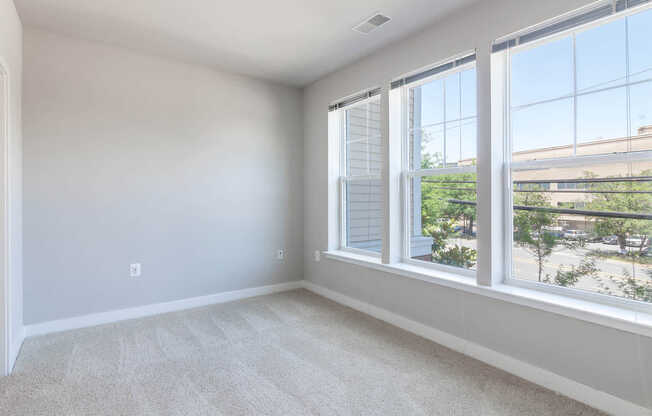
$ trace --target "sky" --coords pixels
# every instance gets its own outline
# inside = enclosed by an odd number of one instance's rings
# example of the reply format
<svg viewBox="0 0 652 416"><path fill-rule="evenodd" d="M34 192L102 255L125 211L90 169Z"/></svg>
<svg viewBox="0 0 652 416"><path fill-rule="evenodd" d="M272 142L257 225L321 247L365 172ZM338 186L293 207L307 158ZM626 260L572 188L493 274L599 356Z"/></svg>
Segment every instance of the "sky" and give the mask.
<svg viewBox="0 0 652 416"><path fill-rule="evenodd" d="M652 124L652 9L634 15L576 33L575 48L578 94L589 93L577 96L577 143L628 136L628 121L634 136L639 127ZM513 151L541 148L574 143L574 124L573 98L557 99L573 93L573 41L571 35L534 47L512 53L511 81ZM440 122L447 121L447 162L476 156L475 119L459 122L460 118L476 116L475 68L421 86L422 98L422 126ZM443 125L425 128L425 135L431 140L422 149L423 153L443 152ZM627 74L626 44L629 44L629 66L630 82L650 80L629 87L629 113L627 103L627 89L623 87L598 92L594 91L625 83ZM545 100L552 100L545 103L533 104Z"/></svg>
<svg viewBox="0 0 652 416"><path fill-rule="evenodd" d="M421 126L426 126L423 133L428 140L424 147L422 140L422 153L444 153L444 120L446 122L446 161L453 163L463 159L476 157L476 111L477 107L476 84L476 72L474 67L464 71L452 74L444 78L435 80L419 87L422 95Z"/></svg>

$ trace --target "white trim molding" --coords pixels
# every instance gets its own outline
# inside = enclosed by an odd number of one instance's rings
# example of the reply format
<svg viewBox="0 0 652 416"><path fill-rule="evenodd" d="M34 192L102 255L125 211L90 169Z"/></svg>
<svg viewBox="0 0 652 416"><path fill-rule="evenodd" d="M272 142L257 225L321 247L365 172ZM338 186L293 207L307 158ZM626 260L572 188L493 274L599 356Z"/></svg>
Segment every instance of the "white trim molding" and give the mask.
<svg viewBox="0 0 652 416"><path fill-rule="evenodd" d="M10 126L12 113L10 100L11 94L11 75L6 61L0 56L0 99L3 103L0 103L0 144L2 151L2 177L0 181L2 185L0 207L1 226L2 250L0 262L2 266L0 281L2 288L0 295L0 304L3 309L2 318L5 322L0 322L0 328L3 332L1 350L3 363L0 367L2 375L9 375L13 367L12 352L14 344L17 340L12 340L13 332L12 301L13 288L11 284L10 263L10 231L9 208L9 145L11 130Z"/></svg>
<svg viewBox="0 0 652 416"><path fill-rule="evenodd" d="M305 280L303 287L321 296L369 315L434 342L512 374L531 382L613 415L634 416L652 416L652 410L646 408L543 369L450 334L412 320L379 307L358 300Z"/></svg>
<svg viewBox="0 0 652 416"><path fill-rule="evenodd" d="M17 359L20 352L26 336L25 326L21 326L18 336L12 338L9 352L9 358L8 356L9 361L8 366L8 374L11 374L15 365Z"/></svg>
<svg viewBox="0 0 652 416"><path fill-rule="evenodd" d="M293 281L289 282L218 293L209 295L141 306L86 315L34 324L25 326L24 335L28 337L100 325L177 311L195 308L221 303L286 291L303 288L303 281Z"/></svg>

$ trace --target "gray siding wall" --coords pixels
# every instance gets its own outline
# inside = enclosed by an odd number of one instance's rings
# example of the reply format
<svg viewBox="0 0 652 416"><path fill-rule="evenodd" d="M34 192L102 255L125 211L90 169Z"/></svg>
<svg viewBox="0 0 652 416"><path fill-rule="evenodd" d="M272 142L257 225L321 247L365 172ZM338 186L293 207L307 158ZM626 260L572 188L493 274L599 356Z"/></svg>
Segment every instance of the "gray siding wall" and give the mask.
<svg viewBox="0 0 652 416"><path fill-rule="evenodd" d="M380 104L377 97L363 104L345 110L346 148L346 176L380 176L382 167L382 144L380 134ZM346 220L347 246L350 247L380 252L382 245L381 237L383 222L383 208L382 189L380 180L350 181L346 187Z"/></svg>
<svg viewBox="0 0 652 416"><path fill-rule="evenodd" d="M366 103L345 110L346 148L346 176L381 176L383 151L380 133L380 106L379 99L375 98ZM382 250L383 200L381 180L350 181L345 189L346 207L346 231L347 235L346 246L350 247L378 252ZM421 237L420 180L415 180L412 187L414 206L410 213L413 231L411 256L423 256L431 253L432 239ZM416 149L416 158L420 161L420 145L412 146ZM419 94L416 105L420 107L420 96ZM411 134L411 140L415 140Z"/></svg>

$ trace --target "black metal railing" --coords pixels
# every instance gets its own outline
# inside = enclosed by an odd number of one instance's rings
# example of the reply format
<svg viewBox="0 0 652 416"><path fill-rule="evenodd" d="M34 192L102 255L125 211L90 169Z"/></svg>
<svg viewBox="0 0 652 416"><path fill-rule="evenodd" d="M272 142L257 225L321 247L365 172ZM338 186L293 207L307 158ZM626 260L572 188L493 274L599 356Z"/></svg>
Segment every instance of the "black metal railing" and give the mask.
<svg viewBox="0 0 652 416"><path fill-rule="evenodd" d="M513 210L533 211L572 215L579 215L593 217L613 218L647 220L652 220L652 214L641 213L586 210L577 209L533 206L523 205L514 205ZM559 184L574 183L588 184L595 183L623 183L652 182L652 176L633 176L629 177L561 179L538 179L514 181L514 185L549 185L553 183ZM652 190L608 190L574 189L554 190L542 188L540 189L513 189L514 193L571 193L594 194L637 194L652 195ZM446 185L463 184L477 184L476 180L428 180L422 179L422 183ZM476 192L477 188L464 188L453 186L438 186L432 188L442 190ZM478 202L451 198L446 202L463 205L476 206Z"/></svg>

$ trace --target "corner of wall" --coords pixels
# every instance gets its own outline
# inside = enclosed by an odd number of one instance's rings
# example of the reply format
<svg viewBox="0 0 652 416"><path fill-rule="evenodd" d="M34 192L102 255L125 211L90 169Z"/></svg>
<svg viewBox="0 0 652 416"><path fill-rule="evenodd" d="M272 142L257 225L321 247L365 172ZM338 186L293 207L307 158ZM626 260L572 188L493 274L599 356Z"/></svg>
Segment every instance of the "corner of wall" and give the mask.
<svg viewBox="0 0 652 416"><path fill-rule="evenodd" d="M23 302L22 287L22 85L23 63L23 26L13 0L1 0L0 5L0 25L2 32L0 39L0 56L7 72L8 84L7 142L3 144L7 153L5 157L5 167L7 188L4 196L6 205L6 241L5 277L7 288L3 302L7 305L7 314L5 323L7 338L2 349L7 362L3 363L3 371L9 373L24 339L24 331L22 323ZM4 368L5 363L9 368Z"/></svg>
<svg viewBox="0 0 652 416"><path fill-rule="evenodd" d="M26 332L25 328L22 324L14 336L11 340L11 345L9 346L8 363L8 375L12 372L20 352L26 336Z"/></svg>

